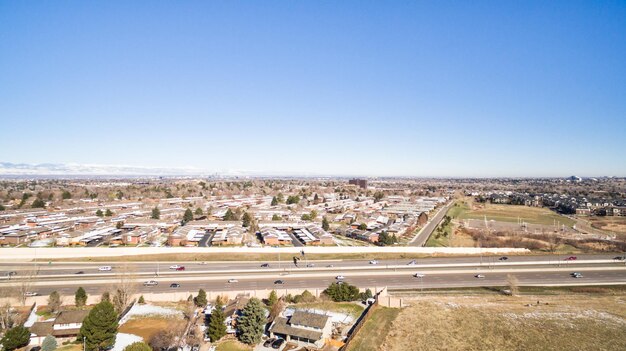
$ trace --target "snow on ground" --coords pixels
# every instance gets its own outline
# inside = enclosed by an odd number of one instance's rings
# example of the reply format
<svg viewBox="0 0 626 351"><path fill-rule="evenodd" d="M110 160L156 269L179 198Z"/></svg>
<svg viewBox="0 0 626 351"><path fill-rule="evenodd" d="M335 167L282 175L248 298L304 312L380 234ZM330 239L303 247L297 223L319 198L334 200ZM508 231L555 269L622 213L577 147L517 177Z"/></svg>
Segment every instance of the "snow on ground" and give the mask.
<svg viewBox="0 0 626 351"><path fill-rule="evenodd" d="M343 313L327 311L326 310L310 309L298 308L298 310L306 311L312 313L320 314L330 316L332 323L339 323L350 324L354 322L354 318L350 315ZM286 317L290 317L294 313L296 309L292 308L286 308L283 314Z"/></svg>
<svg viewBox="0 0 626 351"><path fill-rule="evenodd" d="M123 351L125 347L135 342L138 342L143 341L143 338L134 334L118 333L116 337L115 345L111 351Z"/></svg>
<svg viewBox="0 0 626 351"><path fill-rule="evenodd" d="M127 321L135 317L140 316L154 316L177 317L183 317L183 312L175 309L168 308L147 304L135 304L119 323L121 325Z"/></svg>

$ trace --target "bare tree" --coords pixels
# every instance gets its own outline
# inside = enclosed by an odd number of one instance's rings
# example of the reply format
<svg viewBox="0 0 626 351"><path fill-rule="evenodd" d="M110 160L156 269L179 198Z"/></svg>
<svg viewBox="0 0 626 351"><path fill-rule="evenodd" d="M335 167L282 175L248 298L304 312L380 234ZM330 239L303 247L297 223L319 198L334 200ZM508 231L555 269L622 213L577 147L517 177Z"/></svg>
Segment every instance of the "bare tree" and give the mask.
<svg viewBox="0 0 626 351"><path fill-rule="evenodd" d="M24 271L24 274L20 276L18 286L19 298L22 305L26 305L27 293L32 292L32 288L36 280L38 272L38 267L32 267L31 269Z"/></svg>
<svg viewBox="0 0 626 351"><path fill-rule="evenodd" d="M128 263L124 263L118 268L117 281L113 287L112 303L113 303L117 313L121 313L131 302L133 296L138 290L138 284L135 280L135 271Z"/></svg>
<svg viewBox="0 0 626 351"><path fill-rule="evenodd" d="M0 308L0 331L8 329L13 327L15 323L15 317L12 302L18 294L18 290L14 287L8 286L2 286L0 289L0 297L5 298Z"/></svg>
<svg viewBox="0 0 626 351"><path fill-rule="evenodd" d="M509 287L510 292L511 290L511 295L514 296L518 295L519 289L518 284L519 284L518 280L514 275L510 274L508 274L507 277L507 284Z"/></svg>

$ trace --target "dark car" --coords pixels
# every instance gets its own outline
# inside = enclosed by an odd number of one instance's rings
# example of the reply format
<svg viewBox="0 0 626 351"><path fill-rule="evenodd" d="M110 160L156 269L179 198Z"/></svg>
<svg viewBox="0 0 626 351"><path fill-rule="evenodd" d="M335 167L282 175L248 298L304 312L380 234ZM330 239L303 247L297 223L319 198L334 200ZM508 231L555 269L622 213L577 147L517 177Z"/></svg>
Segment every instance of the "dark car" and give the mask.
<svg viewBox="0 0 626 351"><path fill-rule="evenodd" d="M271 345L272 348L275 349L279 349L285 342L285 340L283 339L276 339Z"/></svg>
<svg viewBox="0 0 626 351"><path fill-rule="evenodd" d="M501 261L508 260L508 257L507 256L503 256L498 259Z"/></svg>
<svg viewBox="0 0 626 351"><path fill-rule="evenodd" d="M32 346L34 347L30 348L30 351L41 351L41 346Z"/></svg>
<svg viewBox="0 0 626 351"><path fill-rule="evenodd" d="M626 260L626 256L617 256L612 259L616 260Z"/></svg>
<svg viewBox="0 0 626 351"><path fill-rule="evenodd" d="M180 288L180 284L178 283L172 283L171 285L170 283L170 288Z"/></svg>
<svg viewBox="0 0 626 351"><path fill-rule="evenodd" d="M78 271L74 274L84 274L84 271Z"/></svg>
<svg viewBox="0 0 626 351"><path fill-rule="evenodd" d="M15 271L9 271L8 273L7 271L7 276L12 276L17 275L17 272Z"/></svg>
<svg viewBox="0 0 626 351"><path fill-rule="evenodd" d="M185 266L180 266L175 269L177 271L185 271Z"/></svg>
<svg viewBox="0 0 626 351"><path fill-rule="evenodd" d="M282 280L278 280L274 281L274 284L278 284L283 285L284 283L284 281Z"/></svg>
<svg viewBox="0 0 626 351"><path fill-rule="evenodd" d="M570 261L575 260L578 258L575 256L569 256L571 257L568 257L564 260Z"/></svg>
<svg viewBox="0 0 626 351"><path fill-rule="evenodd" d="M269 268L269 263L265 263L260 266L263 268Z"/></svg>
<svg viewBox="0 0 626 351"><path fill-rule="evenodd" d="M264 347L271 347L271 344L277 339L271 338L269 339L267 339L263 344Z"/></svg>

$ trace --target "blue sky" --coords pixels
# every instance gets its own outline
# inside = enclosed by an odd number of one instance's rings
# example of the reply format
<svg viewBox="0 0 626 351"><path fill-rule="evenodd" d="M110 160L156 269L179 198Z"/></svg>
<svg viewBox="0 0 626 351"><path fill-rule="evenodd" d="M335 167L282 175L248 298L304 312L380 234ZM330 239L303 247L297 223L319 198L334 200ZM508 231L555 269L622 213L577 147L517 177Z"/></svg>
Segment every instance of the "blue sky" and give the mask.
<svg viewBox="0 0 626 351"><path fill-rule="evenodd" d="M337 175L468 176L526 176L611 175L626 176L626 2L622 1L246 1L0 1L0 161L35 163L79 163L171 167L195 167L217 171L240 170L273 173L307 173Z"/></svg>

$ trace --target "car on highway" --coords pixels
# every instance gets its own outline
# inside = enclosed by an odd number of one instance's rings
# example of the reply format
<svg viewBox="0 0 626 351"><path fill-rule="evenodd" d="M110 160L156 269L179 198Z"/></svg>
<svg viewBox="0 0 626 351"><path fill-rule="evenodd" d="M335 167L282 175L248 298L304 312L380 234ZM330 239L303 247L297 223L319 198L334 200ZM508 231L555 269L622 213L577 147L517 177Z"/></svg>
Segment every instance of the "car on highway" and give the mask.
<svg viewBox="0 0 626 351"><path fill-rule="evenodd" d="M186 267L185 269L185 266L180 266L174 270L179 271L185 271Z"/></svg>
<svg viewBox="0 0 626 351"><path fill-rule="evenodd" d="M172 270L177 270L181 267L184 267L179 265L175 264L177 265L172 265L168 268Z"/></svg>
<svg viewBox="0 0 626 351"><path fill-rule="evenodd" d="M229 278L228 283L236 283L239 281L236 279L230 279Z"/></svg>
<svg viewBox="0 0 626 351"><path fill-rule="evenodd" d="M575 256L570 256L565 259L566 261L570 261L577 260L577 257Z"/></svg>
<svg viewBox="0 0 626 351"><path fill-rule="evenodd" d="M283 285L286 283L282 280L277 280L273 282L275 283L273 284L278 285Z"/></svg>
<svg viewBox="0 0 626 351"><path fill-rule="evenodd" d="M308 264L305 266L311 268L315 266L315 264L311 263L309 264Z"/></svg>
<svg viewBox="0 0 626 351"><path fill-rule="evenodd" d="M508 260L508 257L507 256L503 256L498 259L498 260L503 261Z"/></svg>
<svg viewBox="0 0 626 351"><path fill-rule="evenodd" d="M570 274L573 278L583 278L583 275L581 273L577 272L574 272Z"/></svg>
<svg viewBox="0 0 626 351"><path fill-rule="evenodd" d="M38 296L38 293L34 292L25 292L24 295L26 297L31 297Z"/></svg>
<svg viewBox="0 0 626 351"><path fill-rule="evenodd" d="M421 273L415 273L413 276L413 277L418 278L424 278L425 276L425 274Z"/></svg>
<svg viewBox="0 0 626 351"><path fill-rule="evenodd" d="M269 338L271 339L267 339L263 344L264 347L271 347L271 344L277 339L273 338Z"/></svg>
<svg viewBox="0 0 626 351"><path fill-rule="evenodd" d="M483 279L486 277L482 274L477 274L475 275L474 276L474 277L479 279Z"/></svg>
<svg viewBox="0 0 626 351"><path fill-rule="evenodd" d="M17 275L17 272L15 271L10 271L5 274L10 277L13 276Z"/></svg>
<svg viewBox="0 0 626 351"><path fill-rule="evenodd" d="M171 285L170 283L170 288L180 288L181 285L178 283L172 283Z"/></svg>
<svg viewBox="0 0 626 351"><path fill-rule="evenodd" d="M616 260L626 260L626 256L617 256L612 259Z"/></svg>
<svg viewBox="0 0 626 351"><path fill-rule="evenodd" d="M74 274L84 274L84 271L78 271Z"/></svg>
<svg viewBox="0 0 626 351"><path fill-rule="evenodd" d="M416 260L411 260L413 261L410 261L407 265L411 266L415 266L417 264Z"/></svg>
<svg viewBox="0 0 626 351"><path fill-rule="evenodd" d="M111 271L112 269L112 267L110 266L101 266L97 269L100 271Z"/></svg>
<svg viewBox="0 0 626 351"><path fill-rule="evenodd" d="M342 280L346 278L342 275L339 275L335 277L337 280Z"/></svg>
<svg viewBox="0 0 626 351"><path fill-rule="evenodd" d="M335 266L332 264L330 264L325 267L327 268L332 268Z"/></svg>
<svg viewBox="0 0 626 351"><path fill-rule="evenodd" d="M268 268L270 267L269 263L263 263L262 265L261 263L261 268Z"/></svg>
<svg viewBox="0 0 626 351"><path fill-rule="evenodd" d="M271 345L272 349L280 349L285 342L285 340L283 339L276 339Z"/></svg>
<svg viewBox="0 0 626 351"><path fill-rule="evenodd" d="M153 280L148 280L150 281L146 281L142 284L145 286L154 286L158 285L158 282Z"/></svg>
<svg viewBox="0 0 626 351"><path fill-rule="evenodd" d="M376 260L371 260L370 259L369 264L374 265L378 264L378 261Z"/></svg>

